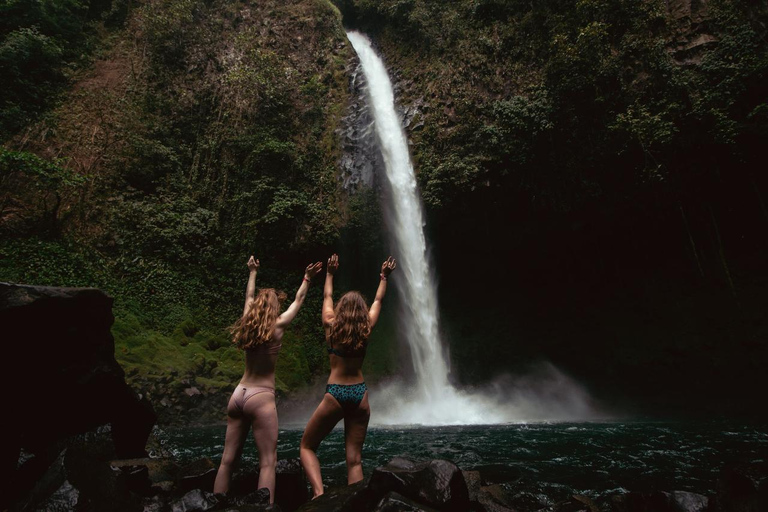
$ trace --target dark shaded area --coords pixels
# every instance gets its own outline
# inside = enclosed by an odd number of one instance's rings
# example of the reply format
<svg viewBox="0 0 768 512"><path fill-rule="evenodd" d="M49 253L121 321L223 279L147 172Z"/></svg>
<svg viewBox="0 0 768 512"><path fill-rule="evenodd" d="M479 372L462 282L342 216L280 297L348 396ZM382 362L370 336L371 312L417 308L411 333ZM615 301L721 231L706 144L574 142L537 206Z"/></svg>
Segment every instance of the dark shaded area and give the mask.
<svg viewBox="0 0 768 512"><path fill-rule="evenodd" d="M435 460L422 462L396 457L388 465L377 468L368 482L363 481L343 488L330 489L322 496L305 504L299 511L385 511L400 510L428 512L433 510L487 512L540 512L545 510L553 512L598 512L605 509L614 512L756 512L766 505L753 483L765 477L765 468L758 464L726 468L720 476L721 489L716 496L709 497L694 493L681 491L626 492L612 495L607 502L597 503L587 496L576 494L548 505L534 500L521 500L519 494L514 495L504 486L479 482L468 487L468 481L480 480L480 476L461 470L447 460ZM742 478L749 474L750 484L737 489L729 484L735 474ZM458 494L445 493L449 482L459 484L464 490Z"/></svg>
<svg viewBox="0 0 768 512"><path fill-rule="evenodd" d="M765 315L768 286L768 179L763 170L768 131L766 120L768 61L765 2L748 3L671 1L660 7L650 2L483 2L445 7L425 0L370 2L337 1L346 23L372 35L398 83L398 104L418 106L422 129L409 131L414 161L428 212L428 233L439 279L442 324L451 349L454 382L480 384L494 375L522 371L533 362L545 358L587 385L594 396L620 411L654 415L766 415L759 405L760 390L768 386L768 326Z"/></svg>
<svg viewBox="0 0 768 512"><path fill-rule="evenodd" d="M2 462L3 474L10 475L11 485L4 487L3 503L29 490L24 483L34 482L60 453L64 441L71 436L89 431L100 425L110 424L114 457L125 458L146 456L145 443L156 418L151 404L136 395L124 380L124 373L114 358L114 346L110 328L112 324L112 299L99 290L91 289L36 287L0 283L0 323L3 327L4 339L11 341L6 348L6 367L1 375L3 388L9 390L7 410L12 412L15 419L7 425ZM33 456L23 464L18 463L21 448Z"/></svg>

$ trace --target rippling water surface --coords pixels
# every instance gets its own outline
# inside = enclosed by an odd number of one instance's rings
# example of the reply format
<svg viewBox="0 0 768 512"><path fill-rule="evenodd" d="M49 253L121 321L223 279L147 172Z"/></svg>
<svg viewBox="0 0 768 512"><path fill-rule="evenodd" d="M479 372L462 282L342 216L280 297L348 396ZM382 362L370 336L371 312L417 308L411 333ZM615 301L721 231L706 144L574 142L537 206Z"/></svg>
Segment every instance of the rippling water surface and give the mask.
<svg viewBox="0 0 768 512"><path fill-rule="evenodd" d="M500 483L514 491L531 493L549 504L575 491L602 502L606 496L626 491L663 490L684 490L706 494L714 493L717 474L725 464L737 461L768 461L768 424L748 425L729 422L686 423L631 422L627 423L549 423L479 426L370 428L364 449L364 470L367 477L376 466L382 465L398 454L423 459L441 458L451 460L466 470L479 470L487 483ZM223 448L225 426L179 428L168 430L166 443L182 461L208 456L218 462ZM339 427L326 438L318 452L326 486L346 483L343 430ZM298 457L302 427L280 429L278 458ZM243 456L243 464L255 464L258 456L250 440Z"/></svg>

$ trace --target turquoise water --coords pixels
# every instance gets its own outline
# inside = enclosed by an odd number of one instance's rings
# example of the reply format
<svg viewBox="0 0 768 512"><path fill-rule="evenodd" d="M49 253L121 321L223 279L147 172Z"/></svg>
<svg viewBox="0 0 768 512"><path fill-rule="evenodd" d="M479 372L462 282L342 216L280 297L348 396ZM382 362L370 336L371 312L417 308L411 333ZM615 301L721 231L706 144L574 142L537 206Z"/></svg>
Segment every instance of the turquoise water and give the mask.
<svg viewBox="0 0 768 512"><path fill-rule="evenodd" d="M487 483L499 483L515 492L529 492L545 503L553 503L573 492L587 495L601 503L610 495L627 491L666 490L683 490L706 494L714 494L717 475L725 464L738 461L768 461L768 424L738 424L731 422L627 422L623 423L547 423L487 426L370 428L364 449L364 469L366 476L395 456L404 455L419 459L443 458L451 460L466 470L479 470ZM223 448L225 426L179 428L167 431L167 444L182 461L208 456L217 462ZM346 483L344 456L343 429L337 428L324 441L318 452L326 487ZM302 428L280 429L278 452L280 458L298 457ZM243 464L254 464L258 457L250 440L243 456Z"/></svg>

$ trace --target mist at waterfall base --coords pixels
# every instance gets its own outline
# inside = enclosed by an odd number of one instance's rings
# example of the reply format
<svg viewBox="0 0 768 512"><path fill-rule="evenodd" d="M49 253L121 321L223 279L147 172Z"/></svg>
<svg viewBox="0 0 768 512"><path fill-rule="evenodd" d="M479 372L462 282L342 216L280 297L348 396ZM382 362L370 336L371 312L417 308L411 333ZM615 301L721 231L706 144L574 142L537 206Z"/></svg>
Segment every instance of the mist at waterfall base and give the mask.
<svg viewBox="0 0 768 512"><path fill-rule="evenodd" d="M402 309L397 322L409 346L415 375L412 382L404 383L400 380L376 388L369 399L376 412L371 421L375 424L409 424L432 425L482 424L508 423L535 420L584 420L596 416L585 391L550 364L544 364L533 374L519 378L506 377L484 388L472 391L455 389L448 381L448 362L444 358L440 337L436 288L430 266L424 229L424 214L406 138L395 104L393 88L383 61L376 53L367 37L355 31L346 34L358 56L365 80L369 106L374 120L374 130L385 168L383 183L386 190L386 221L391 244L399 261L399 268L394 278Z"/></svg>
<svg viewBox="0 0 768 512"><path fill-rule="evenodd" d="M371 423L379 425L471 425L517 423L544 421L576 421L591 420L605 415L601 414L586 391L576 382L547 362L523 376L506 375L495 380L489 385L472 389L463 390L447 385L437 397L423 397L407 383L391 383L375 388L370 396L372 412Z"/></svg>

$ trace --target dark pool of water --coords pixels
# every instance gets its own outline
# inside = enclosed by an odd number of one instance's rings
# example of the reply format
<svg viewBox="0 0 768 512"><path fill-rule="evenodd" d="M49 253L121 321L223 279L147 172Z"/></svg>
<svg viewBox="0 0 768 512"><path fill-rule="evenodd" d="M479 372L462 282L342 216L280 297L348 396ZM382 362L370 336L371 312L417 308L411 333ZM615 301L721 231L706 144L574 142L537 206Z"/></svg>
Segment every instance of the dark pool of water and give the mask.
<svg viewBox="0 0 768 512"><path fill-rule="evenodd" d="M394 456L403 455L419 459L447 458L466 470L479 470L487 483L500 483L516 492L528 492L548 503L559 500L571 493L585 494L602 503L608 495L629 491L664 490L683 490L706 494L714 493L718 473L726 464L739 461L752 462L768 460L768 425L714 421L704 422L545 423L483 426L421 427L377 427L369 430L364 449L364 471L367 477L375 467L385 464ZM223 448L225 426L171 428L165 432L167 444L182 461L208 456L218 462ZM318 452L326 487L346 483L343 430L337 427L323 443ZM280 429L278 458L298 458L301 427ZM258 458L253 442L249 441L243 456L242 464L254 464Z"/></svg>

